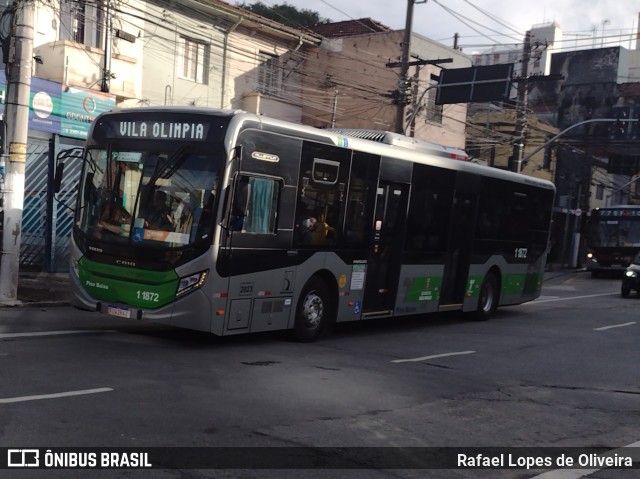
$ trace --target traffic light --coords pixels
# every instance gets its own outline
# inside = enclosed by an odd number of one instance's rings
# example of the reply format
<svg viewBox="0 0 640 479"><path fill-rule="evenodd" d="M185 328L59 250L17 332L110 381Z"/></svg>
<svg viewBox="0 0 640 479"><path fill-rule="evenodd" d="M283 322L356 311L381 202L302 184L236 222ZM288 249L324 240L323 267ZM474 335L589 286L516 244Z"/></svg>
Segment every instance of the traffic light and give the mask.
<svg viewBox="0 0 640 479"><path fill-rule="evenodd" d="M621 120L627 120L631 119L632 107L612 107L611 118L618 120L611 124L609 131L609 138L613 140L620 140L628 138L630 135L632 122Z"/></svg>

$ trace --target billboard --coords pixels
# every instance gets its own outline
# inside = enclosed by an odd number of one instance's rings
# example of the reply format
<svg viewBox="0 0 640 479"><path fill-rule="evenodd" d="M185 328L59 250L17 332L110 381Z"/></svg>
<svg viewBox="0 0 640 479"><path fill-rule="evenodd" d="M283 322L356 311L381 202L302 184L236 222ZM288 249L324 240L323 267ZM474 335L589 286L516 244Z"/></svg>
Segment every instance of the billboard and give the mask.
<svg viewBox="0 0 640 479"><path fill-rule="evenodd" d="M514 64L500 64L502 65L478 66L455 69L443 69L440 73L440 79L435 103L438 105L447 104L478 102L498 101L508 98L511 87Z"/></svg>
<svg viewBox="0 0 640 479"><path fill-rule="evenodd" d="M30 97L29 124L30 129L51 133L73 138L86 139L90 124L99 113L115 108L116 104L115 96L110 94L76 87L72 87L51 81L33 77L31 81ZM0 111L4 110L7 86L5 71L0 70Z"/></svg>

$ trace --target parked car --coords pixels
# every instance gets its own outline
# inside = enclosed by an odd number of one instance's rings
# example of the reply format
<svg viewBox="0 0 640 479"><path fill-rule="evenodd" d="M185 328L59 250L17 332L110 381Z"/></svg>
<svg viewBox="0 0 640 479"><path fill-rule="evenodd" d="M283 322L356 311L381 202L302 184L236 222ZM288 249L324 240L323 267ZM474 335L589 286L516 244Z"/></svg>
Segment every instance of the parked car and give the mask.
<svg viewBox="0 0 640 479"><path fill-rule="evenodd" d="M629 297L632 290L634 290L640 294L640 252L633 259L630 265L626 269L623 276L622 280L621 289L621 296L625 298Z"/></svg>

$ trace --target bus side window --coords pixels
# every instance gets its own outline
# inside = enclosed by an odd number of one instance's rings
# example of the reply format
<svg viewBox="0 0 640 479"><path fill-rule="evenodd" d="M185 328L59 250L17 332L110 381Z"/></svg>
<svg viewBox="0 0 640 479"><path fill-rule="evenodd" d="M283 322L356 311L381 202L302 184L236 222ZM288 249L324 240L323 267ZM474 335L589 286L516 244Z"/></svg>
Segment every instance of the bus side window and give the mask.
<svg viewBox="0 0 640 479"><path fill-rule="evenodd" d="M453 195L455 174L451 171L424 165L414 165L414 184L421 186L411 190L405 247L409 251L417 253L442 254L446 251L448 242L450 222L450 209L453 202Z"/></svg>
<svg viewBox="0 0 640 479"><path fill-rule="evenodd" d="M276 232L277 209L281 183L275 179L243 175L237 180L231 208L230 230L246 233L265 234L272 234Z"/></svg>
<svg viewBox="0 0 640 479"><path fill-rule="evenodd" d="M335 247L342 238L342 227L346 206L346 200L350 158L351 153L345 150L325 145L320 145L309 142L304 144L300 168L299 184L294 241L295 246L314 248L326 248Z"/></svg>

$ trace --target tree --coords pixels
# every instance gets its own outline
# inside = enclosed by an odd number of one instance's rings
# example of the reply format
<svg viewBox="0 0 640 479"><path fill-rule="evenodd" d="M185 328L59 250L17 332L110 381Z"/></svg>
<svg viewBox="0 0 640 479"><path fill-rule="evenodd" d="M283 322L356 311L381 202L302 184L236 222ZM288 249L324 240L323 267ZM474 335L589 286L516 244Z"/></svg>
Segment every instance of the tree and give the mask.
<svg viewBox="0 0 640 479"><path fill-rule="evenodd" d="M308 9L300 9L286 3L275 5L271 7L259 1L252 4L244 2L237 4L237 6L290 27L297 28L306 28L321 23L330 23L330 19L321 17L319 13Z"/></svg>

